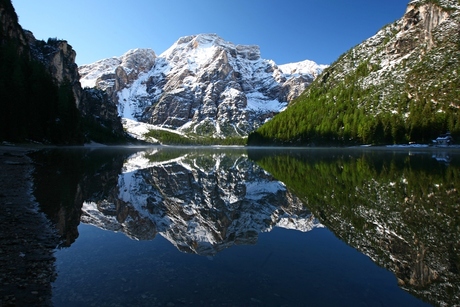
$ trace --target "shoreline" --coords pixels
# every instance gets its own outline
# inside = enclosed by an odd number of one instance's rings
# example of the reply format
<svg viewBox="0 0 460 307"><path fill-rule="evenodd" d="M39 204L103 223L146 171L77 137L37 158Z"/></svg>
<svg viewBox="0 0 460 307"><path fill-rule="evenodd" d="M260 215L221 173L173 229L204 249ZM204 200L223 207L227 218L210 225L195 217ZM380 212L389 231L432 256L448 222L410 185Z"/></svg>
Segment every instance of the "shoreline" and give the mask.
<svg viewBox="0 0 460 307"><path fill-rule="evenodd" d="M55 229L44 213L39 211L39 206L33 195L33 180L32 175L34 170L33 161L27 155L35 150L31 148L10 146L0 146L0 306L23 306L27 305L42 306L51 306L52 290L51 283L55 280L56 275L54 251L59 241L58 235Z"/></svg>

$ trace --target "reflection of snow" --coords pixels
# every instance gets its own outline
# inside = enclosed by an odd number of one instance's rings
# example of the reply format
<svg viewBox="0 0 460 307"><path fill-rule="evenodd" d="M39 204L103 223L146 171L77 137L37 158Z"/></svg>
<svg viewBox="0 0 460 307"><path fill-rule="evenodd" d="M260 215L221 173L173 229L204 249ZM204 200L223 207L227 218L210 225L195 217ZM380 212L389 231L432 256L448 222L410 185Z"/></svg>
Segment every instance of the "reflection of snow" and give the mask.
<svg viewBox="0 0 460 307"><path fill-rule="evenodd" d="M104 229L123 232L133 239L152 239L157 232L181 250L206 255L211 255L238 242L242 244L253 244L257 239L258 233L271 231L275 227L294 229L305 232L322 226L300 202L297 198L290 195L285 186L248 160L246 155L230 157L217 148L217 154L211 154L206 161L201 154L189 152L165 161L153 161L146 156L161 155L161 148L157 147L145 152L136 153L127 159L118 177L116 198L84 203L82 222L93 224Z"/></svg>
<svg viewBox="0 0 460 307"><path fill-rule="evenodd" d="M116 232L122 230L123 226L117 221L116 216L108 215L105 214L100 211L97 204L93 202L83 202L82 211L83 213L81 217L81 222L99 227L99 228L108 230Z"/></svg>
<svg viewBox="0 0 460 307"><path fill-rule="evenodd" d="M306 217L290 216L280 218L280 219L276 226L281 228L297 230L304 232L307 232L312 230L315 228L320 228L325 227L321 224L311 215Z"/></svg>
<svg viewBox="0 0 460 307"><path fill-rule="evenodd" d="M265 181L255 181L251 182L246 182L246 198L252 200L258 200L264 197L268 194L274 194L278 192L279 191L285 191L285 188L283 184L282 184L278 181L273 181L269 182Z"/></svg>
<svg viewBox="0 0 460 307"><path fill-rule="evenodd" d="M448 164L451 162L451 158L449 154L446 152L438 152L434 154L431 156L439 162L445 163Z"/></svg>

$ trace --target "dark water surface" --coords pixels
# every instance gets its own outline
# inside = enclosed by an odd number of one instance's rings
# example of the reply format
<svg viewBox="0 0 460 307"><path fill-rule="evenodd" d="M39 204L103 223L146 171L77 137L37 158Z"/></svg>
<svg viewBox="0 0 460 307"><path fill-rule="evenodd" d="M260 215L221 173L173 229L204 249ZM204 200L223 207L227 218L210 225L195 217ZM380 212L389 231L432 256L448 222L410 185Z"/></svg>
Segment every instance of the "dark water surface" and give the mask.
<svg viewBox="0 0 460 307"><path fill-rule="evenodd" d="M36 153L35 196L62 236L62 243L55 253L57 277L53 284L53 303L57 306L428 306L453 306L459 303L460 289L460 196L460 151L433 149L322 149L173 148L153 147L149 148L119 148L46 150Z"/></svg>

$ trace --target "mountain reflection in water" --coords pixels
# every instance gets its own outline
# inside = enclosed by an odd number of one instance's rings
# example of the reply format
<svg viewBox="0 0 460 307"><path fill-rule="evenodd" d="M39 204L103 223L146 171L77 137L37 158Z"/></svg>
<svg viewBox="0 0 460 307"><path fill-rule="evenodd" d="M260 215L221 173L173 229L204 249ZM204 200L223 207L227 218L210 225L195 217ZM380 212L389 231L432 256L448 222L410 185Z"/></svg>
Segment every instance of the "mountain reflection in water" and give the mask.
<svg viewBox="0 0 460 307"><path fill-rule="evenodd" d="M135 239L144 240L151 240L159 233L182 251L210 256L235 244L256 244L258 233L269 231L274 227L280 227L305 231L321 226L308 209L280 182L247 159L247 155L240 151L224 152L217 151L204 153L200 151L173 151L155 149L137 153L126 160L116 185L105 195L96 195L87 200L83 204L81 221L105 229L122 232Z"/></svg>
<svg viewBox="0 0 460 307"><path fill-rule="evenodd" d="M448 153L428 150L416 152L363 149L291 150L232 149L212 148L202 149L153 147L146 150L132 148L85 150L49 150L36 153L35 196L48 216L55 222L63 240L62 247L70 246L77 238L79 221L107 230L123 233L131 239L158 241L157 233L184 253L212 256L234 245L252 245L258 242L262 233L270 232L274 229L294 229L305 233L325 226L341 239L396 275L399 286L434 305L455 305L459 300L460 292L459 267L460 221L458 192L460 188L459 153L454 151ZM350 296L361 295L382 305L392 305L400 297L392 292L392 298L384 298L375 291L374 295L361 293L362 289ZM273 300L271 305L303 305L298 302ZM335 269L338 275L330 280L332 289L342 274ZM422 306L422 301L403 301L407 305ZM270 252L259 262L264 264L273 256ZM299 272L310 265L297 263ZM323 289L315 295L327 295L327 289ZM278 265L284 268L286 260L280 259ZM343 294L353 303L361 301L351 299L349 294ZM259 299L254 299L248 304L260 304ZM242 300L231 302L236 305L243 304ZM336 253L345 253L342 246ZM345 302L337 295L337 302Z"/></svg>

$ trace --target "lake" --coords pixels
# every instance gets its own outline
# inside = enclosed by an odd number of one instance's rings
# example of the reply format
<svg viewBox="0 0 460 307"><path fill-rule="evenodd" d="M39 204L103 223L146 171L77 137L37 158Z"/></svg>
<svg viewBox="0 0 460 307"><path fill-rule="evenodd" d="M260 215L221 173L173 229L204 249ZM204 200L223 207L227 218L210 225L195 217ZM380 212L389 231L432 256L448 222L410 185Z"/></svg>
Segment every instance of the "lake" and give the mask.
<svg viewBox="0 0 460 307"><path fill-rule="evenodd" d="M460 150L429 148L335 148L297 149L207 147L203 148L159 147L66 148L41 150L33 155L36 165L34 177L35 196L42 209L56 226L63 241L55 251L57 276L53 284L53 305L58 306L454 306L460 302Z"/></svg>

